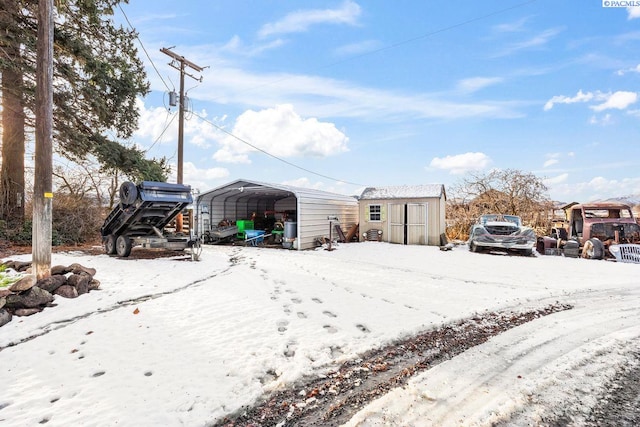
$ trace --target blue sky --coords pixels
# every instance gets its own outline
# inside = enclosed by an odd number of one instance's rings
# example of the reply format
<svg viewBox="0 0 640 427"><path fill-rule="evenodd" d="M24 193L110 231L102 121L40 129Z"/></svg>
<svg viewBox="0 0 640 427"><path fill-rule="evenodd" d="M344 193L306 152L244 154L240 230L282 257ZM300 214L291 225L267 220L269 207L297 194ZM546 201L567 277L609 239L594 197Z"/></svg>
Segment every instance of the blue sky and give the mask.
<svg viewBox="0 0 640 427"><path fill-rule="evenodd" d="M361 1L285 1L133 0L115 11L116 21L134 26L149 57L138 44L153 90L140 104L142 119L132 141L147 151L149 157L165 156L177 163L178 109L168 105L168 90L179 88L179 74L160 50L164 46L205 69L201 72L186 70L203 81L185 78L190 111L185 114L184 183L204 191L239 178L312 187L347 194L358 194L364 187L430 183L455 184L469 173L511 168L533 173L547 182L551 199L563 201L585 201L640 193L640 8L604 7L605 0Z"/></svg>

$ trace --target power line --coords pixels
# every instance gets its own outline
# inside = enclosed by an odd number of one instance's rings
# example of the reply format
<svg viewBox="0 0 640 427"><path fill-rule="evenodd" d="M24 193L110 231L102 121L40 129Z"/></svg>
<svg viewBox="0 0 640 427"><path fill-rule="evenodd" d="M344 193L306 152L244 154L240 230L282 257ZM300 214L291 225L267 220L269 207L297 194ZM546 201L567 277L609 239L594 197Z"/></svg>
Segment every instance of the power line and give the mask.
<svg viewBox="0 0 640 427"><path fill-rule="evenodd" d="M135 36L139 43L142 49L145 53L152 66L160 79L169 92L171 89L167 84L161 75L142 42L140 38L138 37L137 32L131 23L128 17L122 8L121 4L118 4L118 6L129 26L132 31L134 31Z"/></svg>
<svg viewBox="0 0 640 427"><path fill-rule="evenodd" d="M361 187L365 187L365 185L336 178L313 171L288 161L252 144L228 131L196 113L194 111L192 114L218 130L228 135L242 143L268 156L288 165L311 174L336 182L341 182L347 184Z"/></svg>
<svg viewBox="0 0 640 427"><path fill-rule="evenodd" d="M171 120L169 120L164 128L161 132L160 134L154 141L145 151L145 153L148 153L161 138L175 119L177 115L173 114L171 117Z"/></svg>

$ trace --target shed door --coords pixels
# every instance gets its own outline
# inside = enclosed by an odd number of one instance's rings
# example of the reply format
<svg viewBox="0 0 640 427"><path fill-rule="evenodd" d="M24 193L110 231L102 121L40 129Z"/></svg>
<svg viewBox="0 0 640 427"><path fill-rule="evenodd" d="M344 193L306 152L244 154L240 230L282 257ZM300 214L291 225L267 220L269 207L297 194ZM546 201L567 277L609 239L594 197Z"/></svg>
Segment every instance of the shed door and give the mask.
<svg viewBox="0 0 640 427"><path fill-rule="evenodd" d="M405 222L405 204L389 204L388 208L389 226L389 235L388 240L390 243L394 243L405 244L405 234L404 230Z"/></svg>
<svg viewBox="0 0 640 427"><path fill-rule="evenodd" d="M423 204L407 204L407 216L406 227L407 233L406 244L417 244L424 245L428 243L427 232L427 203Z"/></svg>
<svg viewBox="0 0 640 427"><path fill-rule="evenodd" d="M428 240L427 235L427 203L423 204L389 204L389 237L388 241L391 243L408 244L427 244Z"/></svg>

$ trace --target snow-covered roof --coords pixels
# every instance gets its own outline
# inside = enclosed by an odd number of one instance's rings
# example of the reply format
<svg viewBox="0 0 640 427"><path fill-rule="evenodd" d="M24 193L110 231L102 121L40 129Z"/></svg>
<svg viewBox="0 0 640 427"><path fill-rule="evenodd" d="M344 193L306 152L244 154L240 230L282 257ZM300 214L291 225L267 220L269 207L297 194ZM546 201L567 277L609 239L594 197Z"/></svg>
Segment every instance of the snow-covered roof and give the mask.
<svg viewBox="0 0 640 427"><path fill-rule="evenodd" d="M311 188L291 186L291 185L268 183L243 179L239 179L232 182L205 192L199 195L198 199L198 203L208 202L213 198L223 195L225 199L234 199L265 195L269 194L271 196L278 194L282 197L293 195L298 198L302 197L329 200L335 200L350 203L356 203L355 197L346 195L329 192Z"/></svg>
<svg viewBox="0 0 640 427"><path fill-rule="evenodd" d="M398 199L431 198L441 198L444 194L444 186L441 184L425 184L423 185L410 185L379 187L369 187L364 190L359 199L371 200L374 199Z"/></svg>

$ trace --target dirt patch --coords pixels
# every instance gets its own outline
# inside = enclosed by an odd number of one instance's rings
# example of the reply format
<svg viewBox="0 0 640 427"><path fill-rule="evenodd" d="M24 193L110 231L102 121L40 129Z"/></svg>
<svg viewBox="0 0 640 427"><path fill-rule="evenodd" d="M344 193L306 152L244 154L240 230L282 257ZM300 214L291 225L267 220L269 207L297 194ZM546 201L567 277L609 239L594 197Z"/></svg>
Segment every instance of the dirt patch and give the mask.
<svg viewBox="0 0 640 427"><path fill-rule="evenodd" d="M163 249L148 249L139 247L135 247L128 258L120 258L123 259L149 259L175 257L187 257L191 259L190 253L183 251L179 251ZM91 244L58 246L52 246L52 253L77 252L89 255L104 255L105 251L104 247L96 243ZM0 241L0 259L7 259L17 255L32 254L32 246L18 246L6 241Z"/></svg>
<svg viewBox="0 0 640 427"><path fill-rule="evenodd" d="M395 342L385 347L368 352L358 359L345 363L336 370L328 373L321 378L315 377L304 379L287 389L269 396L252 407L246 407L216 422L213 426L235 427L240 426L339 426L346 422L361 408L371 401L387 393L392 389L406 384L411 377L486 341L490 338L512 328L543 316L573 308L569 305L557 303L540 309L523 312L505 312L487 313Z"/></svg>
<svg viewBox="0 0 640 427"><path fill-rule="evenodd" d="M622 366L612 381L605 388L610 391L599 399L599 404L592 411L585 425L590 427L603 426L631 427L640 425L640 350L633 353L632 357L628 365Z"/></svg>

